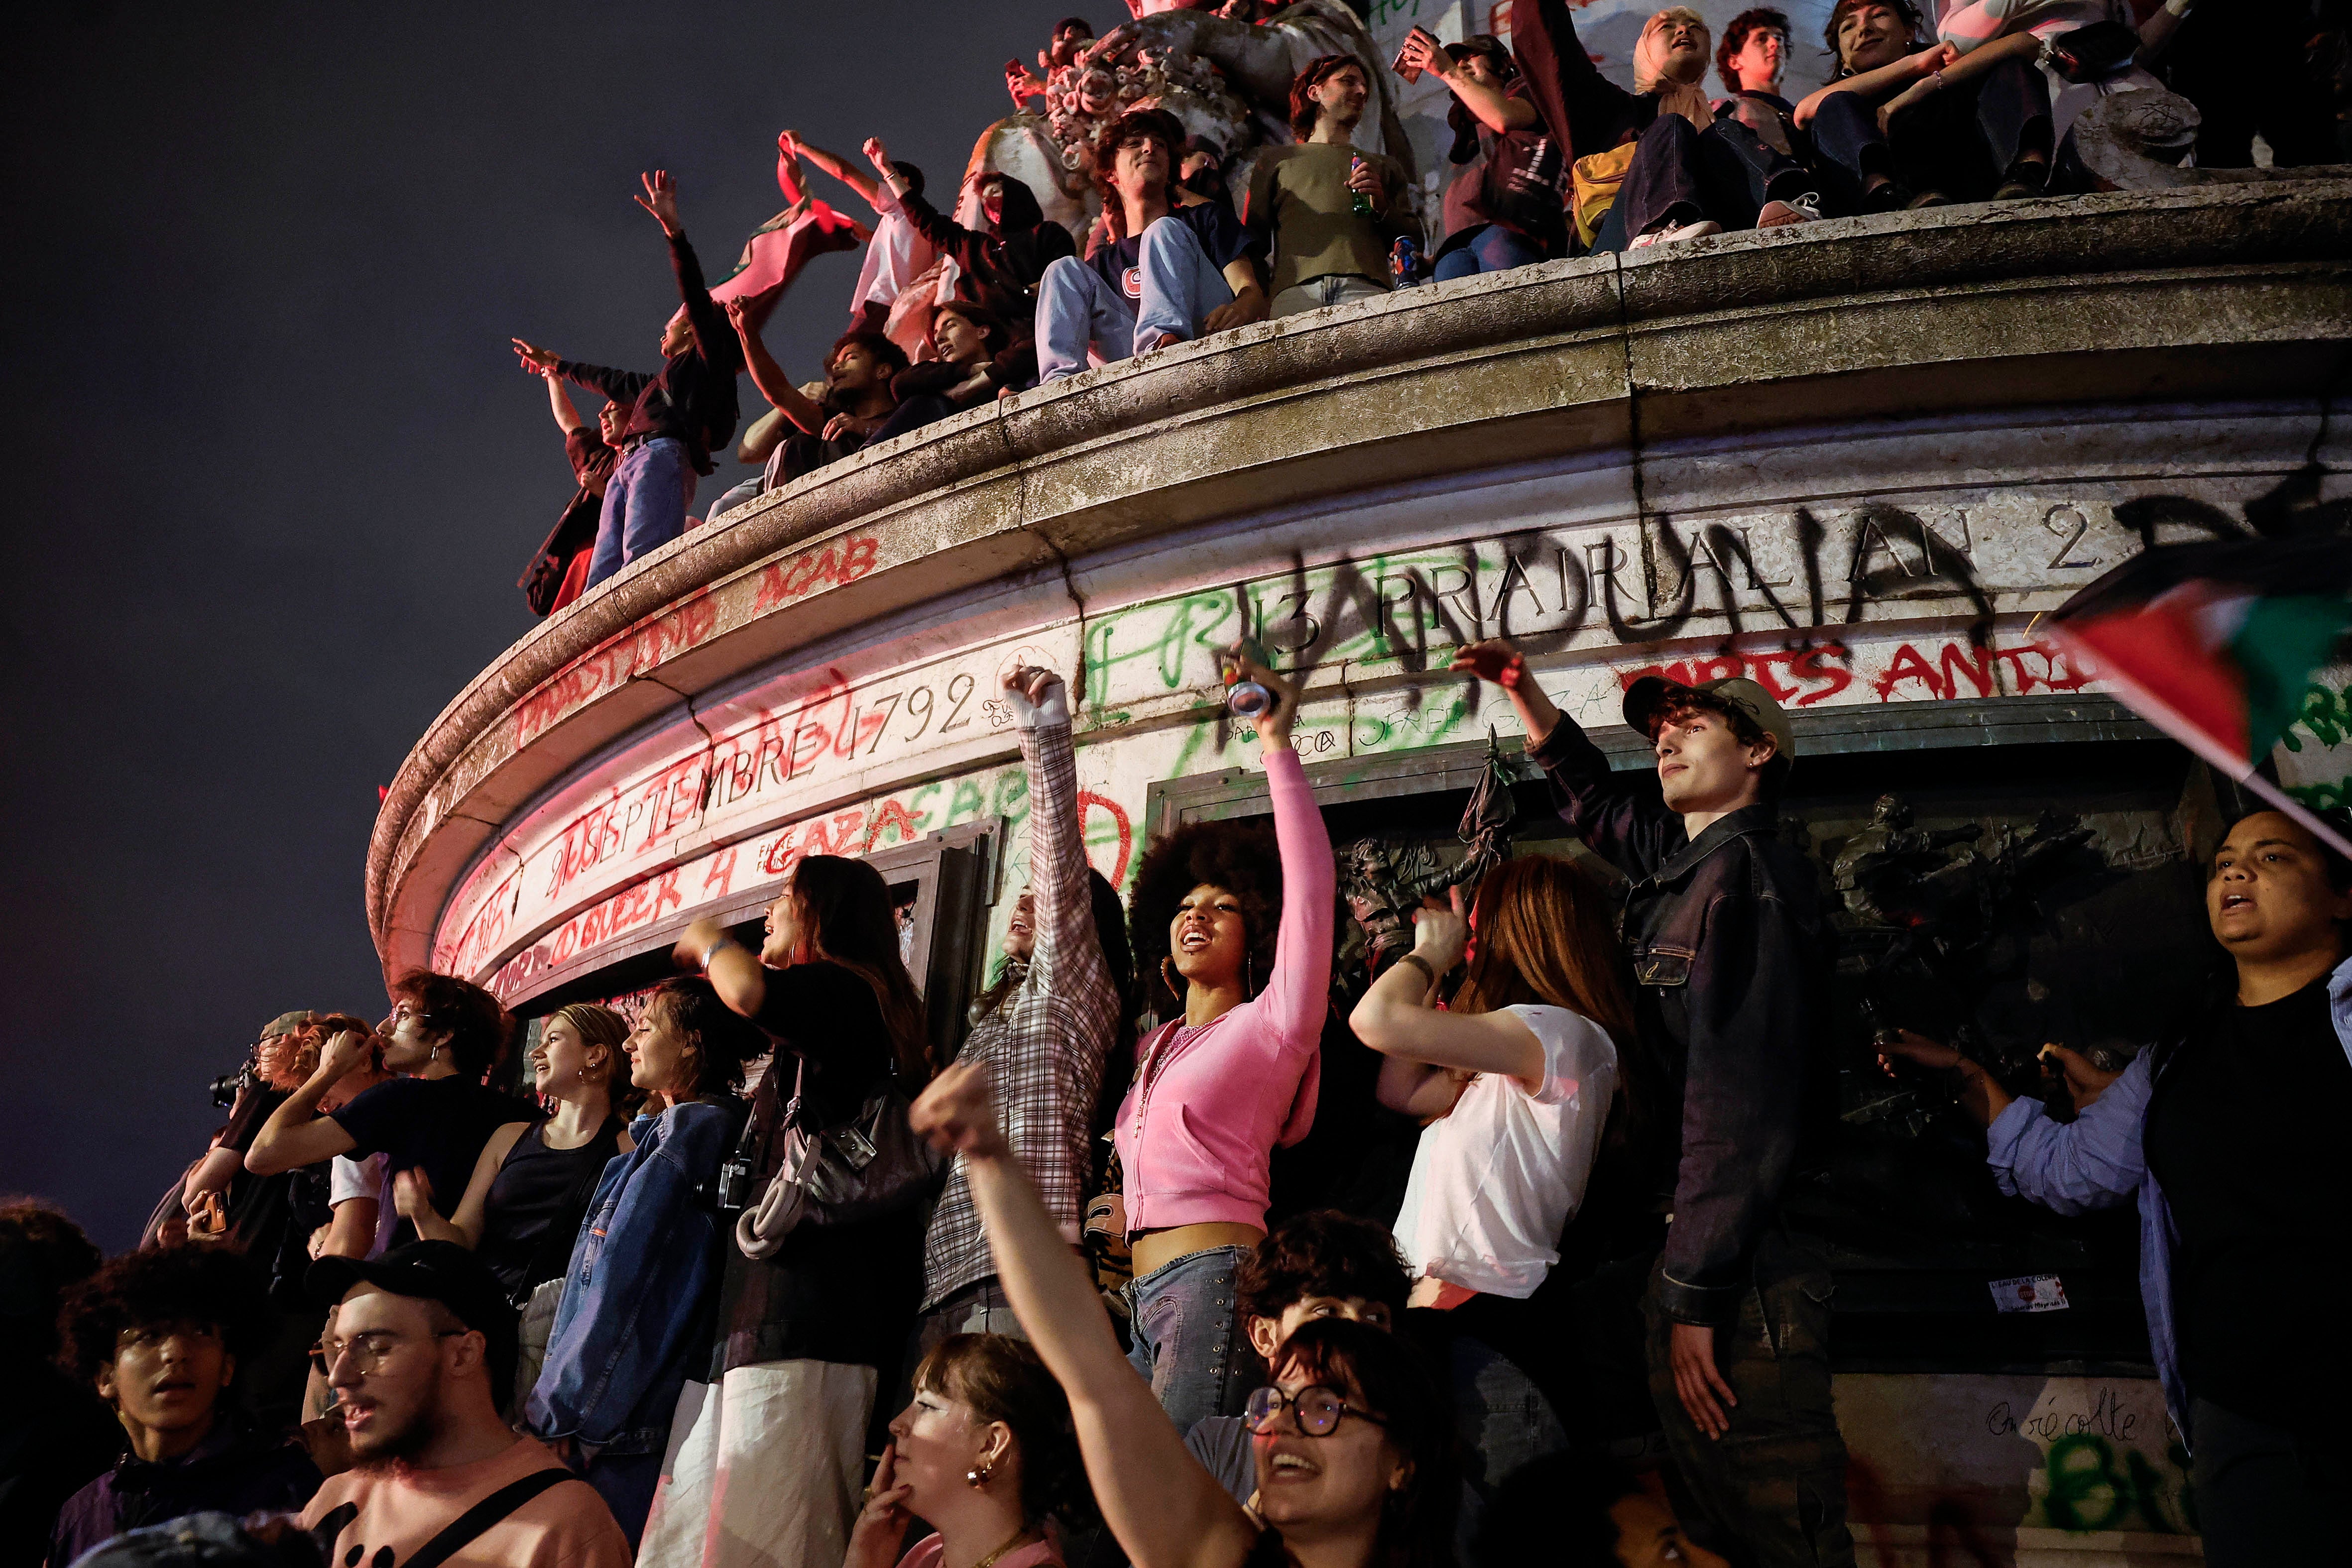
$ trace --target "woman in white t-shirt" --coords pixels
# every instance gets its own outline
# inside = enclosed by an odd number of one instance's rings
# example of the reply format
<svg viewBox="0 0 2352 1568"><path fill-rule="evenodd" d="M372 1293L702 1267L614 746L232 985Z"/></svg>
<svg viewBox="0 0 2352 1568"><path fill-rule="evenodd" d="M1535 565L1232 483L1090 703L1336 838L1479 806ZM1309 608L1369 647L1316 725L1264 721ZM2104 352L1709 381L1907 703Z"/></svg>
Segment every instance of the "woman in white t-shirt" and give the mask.
<svg viewBox="0 0 2352 1568"><path fill-rule="evenodd" d="M1613 1109L1627 1094L1619 1045L1633 1040L1632 1005L1602 890L1565 859L1527 855L1506 862L1485 875L1466 921L1456 888L1450 909L1424 908L1417 918L1414 948L1374 982L1349 1019L1358 1038L1385 1056L1378 1088L1382 1103L1425 1122L1394 1234L1414 1280L1410 1305L1441 1311L1453 1335L1473 1337L1513 1362L1559 1405L1563 1399L1565 1349L1527 1305L1559 1259L1561 1234L1579 1209ZM1493 1452L1500 1431L1470 1408L1468 1435L1488 1430L1487 1474L1495 1476L1530 1454ZM1432 1006L1438 982L1467 955L1465 977L1444 1011ZM1472 1379L1457 1353L1461 1382Z"/></svg>

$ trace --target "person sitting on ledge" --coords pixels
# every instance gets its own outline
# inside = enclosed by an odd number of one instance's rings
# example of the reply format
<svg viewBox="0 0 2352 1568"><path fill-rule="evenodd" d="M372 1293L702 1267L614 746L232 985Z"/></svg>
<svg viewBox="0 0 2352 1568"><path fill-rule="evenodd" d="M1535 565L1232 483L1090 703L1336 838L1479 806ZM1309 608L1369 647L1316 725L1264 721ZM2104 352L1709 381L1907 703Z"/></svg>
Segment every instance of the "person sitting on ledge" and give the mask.
<svg viewBox="0 0 2352 1568"><path fill-rule="evenodd" d="M1546 125L1533 99L1529 80L1514 61L1512 49L1490 35L1477 35L1458 44L1442 44L1426 28L1415 26L1398 55L1401 68L1433 71L1454 96L1447 116L1454 137L1448 161L1462 167L1444 193L1444 236L1436 253L1433 277L1438 282L1528 265L1564 252L1567 235L1562 191L1567 180L1564 146ZM1542 16L1537 14L1531 32L1539 31Z"/></svg>
<svg viewBox="0 0 2352 1568"><path fill-rule="evenodd" d="M1402 199L1406 181L1401 165L1384 155L1360 153L1351 141L1370 99L1370 80L1356 56L1339 52L1316 58L1296 75L1290 91L1291 123L1297 143L1265 147L1259 153L1242 215L1273 260L1273 316L1280 318L1330 305L1378 298L1390 291L1388 253L1395 237L1418 232Z"/></svg>
<svg viewBox="0 0 2352 1568"><path fill-rule="evenodd" d="M676 208L676 183L666 171L643 175L645 196L633 198L659 222L669 245L683 307L666 325L660 340L664 368L650 374L583 364L516 338L513 344L526 371L576 382L633 408L622 438L624 455L607 486L586 584L592 588L639 557L683 535L698 476L713 472L709 451L725 444L739 421L734 379L743 367L732 333L711 297Z"/></svg>
<svg viewBox="0 0 2352 1568"><path fill-rule="evenodd" d="M1006 394L1019 387L1034 371L1034 352L1014 346L1007 327L981 307L963 301L951 301L933 312L931 338L935 357L911 364L893 376L890 388L898 403L866 440L870 445Z"/></svg>
<svg viewBox="0 0 2352 1568"><path fill-rule="evenodd" d="M911 323L908 335L893 334L891 326L899 297L937 259L936 246L912 228L891 189L845 159L806 141L796 130L785 130L779 137L780 145L849 187L874 210L877 218L853 295L848 329L882 332L892 337L911 358L918 350L923 329L919 320ZM911 162L900 162L893 166L913 193L919 195L925 187L924 172Z"/></svg>
<svg viewBox="0 0 2352 1568"><path fill-rule="evenodd" d="M1202 200L1173 183L1182 137L1181 124L1162 110L1137 109L1122 115L1097 138L1094 174L1107 202L1118 204L1123 238L1100 247L1085 261L1065 256L1048 267L1040 286L1034 322L1042 382L1050 383L1088 369L1089 350L1104 364L1266 318L1268 304L1253 259L1259 245L1226 204Z"/></svg>
<svg viewBox="0 0 2352 1568"><path fill-rule="evenodd" d="M1873 212L2039 195L2047 181L2053 143L2048 83L2014 44L1979 48L1965 57L1949 43L1914 48L1921 17L1910 0L1836 0L1824 37L1840 62L1836 78L1797 104L1793 121L1810 133L1842 201L1855 210Z"/></svg>
<svg viewBox="0 0 2352 1568"><path fill-rule="evenodd" d="M1009 325L1027 326L1034 313L1039 282L1054 260L1076 255L1076 247L1068 229L1045 218L1034 193L1021 181L990 169L967 176L964 192L983 226L973 229L939 213L899 172L881 138L868 138L863 149L916 232L956 262L955 298L983 306Z"/></svg>
<svg viewBox="0 0 2352 1568"><path fill-rule="evenodd" d="M2181 1030L2109 1074L2064 1047L2045 1048L2068 1082L2077 1114L2062 1124L2034 1098L2012 1098L1988 1071L1956 1051L1905 1031L1881 1055L1942 1072L1962 1107L1989 1128L1988 1163L2000 1189L2069 1216L2137 1202L2141 1228L2140 1283L2154 1354L2172 1418L2191 1446L2191 1477L2208 1562L2225 1567L2323 1560L2341 1548L2340 1487L2352 1450L2336 1414L2352 1401L2352 1352L2339 1334L2298 1333L2291 1354L2282 1354L2282 1336L2327 1320L2352 1293L2352 1252L2325 1241L2352 1208L2352 1172L2335 1146L2352 1108L2352 964L2346 963L2346 923L2352 920L2352 865L2300 822L2269 810L2240 820L2212 857L2204 891L2209 929L2231 961L2227 986ZM2328 813L2337 832L2352 831L2352 818Z"/></svg>
<svg viewBox="0 0 2352 1568"><path fill-rule="evenodd" d="M776 488L860 449L898 409L891 379L908 366L903 350L878 332L852 331L838 339L829 351L823 395L813 398L794 385L768 350L743 302L730 299L726 312L739 336L754 385L798 432L786 436L769 455L758 494Z"/></svg>

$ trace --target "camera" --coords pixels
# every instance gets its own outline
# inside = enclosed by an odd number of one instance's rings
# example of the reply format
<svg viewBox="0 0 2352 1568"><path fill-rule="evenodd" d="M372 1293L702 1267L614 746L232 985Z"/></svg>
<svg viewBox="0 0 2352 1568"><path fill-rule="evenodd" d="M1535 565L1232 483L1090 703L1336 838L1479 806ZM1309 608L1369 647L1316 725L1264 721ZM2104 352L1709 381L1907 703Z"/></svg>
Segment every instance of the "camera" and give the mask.
<svg viewBox="0 0 2352 1568"><path fill-rule="evenodd" d="M249 1060L233 1072L221 1075L211 1082L208 1087L211 1102L215 1106L225 1109L234 1106L239 1095L258 1082L252 1061Z"/></svg>
<svg viewBox="0 0 2352 1568"><path fill-rule="evenodd" d="M750 1206L754 1191L755 1164L753 1158L739 1149L729 1156L721 1165L715 1179L716 1207L724 1213L740 1212Z"/></svg>

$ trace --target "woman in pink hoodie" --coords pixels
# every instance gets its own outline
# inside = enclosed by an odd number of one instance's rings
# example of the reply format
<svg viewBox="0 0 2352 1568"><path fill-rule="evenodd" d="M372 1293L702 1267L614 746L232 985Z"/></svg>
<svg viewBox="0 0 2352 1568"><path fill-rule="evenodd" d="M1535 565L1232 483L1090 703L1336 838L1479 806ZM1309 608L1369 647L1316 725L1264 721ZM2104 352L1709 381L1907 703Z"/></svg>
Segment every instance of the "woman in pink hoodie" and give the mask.
<svg viewBox="0 0 2352 1568"><path fill-rule="evenodd" d="M1244 673L1276 698L1255 720L1268 776L1275 834L1220 822L1190 825L1154 845L1140 865L1131 915L1139 971L1158 977L1161 1007L1181 1003L1181 1014L1142 1042L1135 1080L1120 1108L1115 1134L1135 1279L1126 1289L1132 1310L1132 1359L1181 1432L1206 1416L1239 1415L1260 1370L1237 1322L1235 1264L1265 1234L1270 1150L1303 1139L1313 1123L1330 972L1336 874L1332 847L1290 741L1297 693L1256 662L1240 659Z"/></svg>

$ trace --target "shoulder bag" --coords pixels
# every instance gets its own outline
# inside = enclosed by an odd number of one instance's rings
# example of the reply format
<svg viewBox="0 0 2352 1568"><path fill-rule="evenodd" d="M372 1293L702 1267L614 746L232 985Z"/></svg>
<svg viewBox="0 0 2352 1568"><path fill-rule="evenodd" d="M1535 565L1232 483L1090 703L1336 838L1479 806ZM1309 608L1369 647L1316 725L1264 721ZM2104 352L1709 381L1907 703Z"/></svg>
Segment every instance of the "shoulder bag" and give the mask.
<svg viewBox="0 0 2352 1568"><path fill-rule="evenodd" d="M799 1226L826 1227L850 1225L881 1218L920 1203L935 1192L947 1161L912 1131L908 1119L909 1101L892 1074L883 1077L848 1120L833 1126L814 1125L804 1102L806 1058L798 1056L793 1093L782 1116L784 1156L759 1202L744 1209L736 1222L736 1242L748 1258L767 1259Z"/></svg>

